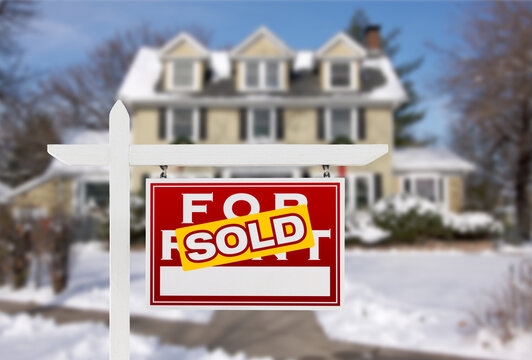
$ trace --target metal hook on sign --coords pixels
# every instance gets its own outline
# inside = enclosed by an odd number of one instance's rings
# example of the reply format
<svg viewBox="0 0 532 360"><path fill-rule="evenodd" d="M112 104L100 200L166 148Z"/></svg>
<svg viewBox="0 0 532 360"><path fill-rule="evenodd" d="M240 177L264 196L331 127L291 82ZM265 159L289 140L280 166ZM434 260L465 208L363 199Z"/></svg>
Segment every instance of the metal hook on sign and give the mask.
<svg viewBox="0 0 532 360"><path fill-rule="evenodd" d="M160 178L167 178L167 173L168 165L160 165L160 167L162 171L160 175Z"/></svg>
<svg viewBox="0 0 532 360"><path fill-rule="evenodd" d="M325 178L330 178L329 165L322 165L323 171L324 171L323 176Z"/></svg>

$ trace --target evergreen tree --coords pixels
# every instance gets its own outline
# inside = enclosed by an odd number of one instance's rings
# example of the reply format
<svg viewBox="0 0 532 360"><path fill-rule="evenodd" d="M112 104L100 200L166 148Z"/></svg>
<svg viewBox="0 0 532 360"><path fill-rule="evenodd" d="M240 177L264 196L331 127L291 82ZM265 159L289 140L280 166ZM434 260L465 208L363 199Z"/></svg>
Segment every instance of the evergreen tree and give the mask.
<svg viewBox="0 0 532 360"><path fill-rule="evenodd" d="M395 69L404 86L409 98L409 100L394 111L394 120L395 124L394 131L395 146L415 146L426 145L434 140L429 138L424 139L420 139L414 136L411 131L411 126L424 119L425 111L419 108L419 97L415 89L413 82L409 76L422 65L423 60L422 56L402 64L396 64ZM357 10L353 15L347 28L346 32L359 43L364 44L365 36L365 29L372 23L366 13L362 10ZM395 56L400 50L400 45L396 42L401 30L396 28L382 36L381 42L384 52L393 60Z"/></svg>

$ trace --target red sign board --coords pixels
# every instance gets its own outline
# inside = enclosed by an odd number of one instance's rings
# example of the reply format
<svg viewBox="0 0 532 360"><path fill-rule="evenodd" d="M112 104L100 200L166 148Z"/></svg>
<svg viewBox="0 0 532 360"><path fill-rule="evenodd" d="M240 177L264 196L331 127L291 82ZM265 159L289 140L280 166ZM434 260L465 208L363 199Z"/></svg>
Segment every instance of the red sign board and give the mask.
<svg viewBox="0 0 532 360"><path fill-rule="evenodd" d="M212 179L204 180L148 179L146 190L146 277L148 304L155 307L166 306L224 308L268 308L283 309L336 307L341 305L344 264L344 179L306 179ZM283 245L287 252L257 257L248 256L245 260L228 260L232 252L241 257L249 241L248 251L260 246L272 248ZM240 237L228 235L232 221L243 229ZM176 238L176 234L192 234L190 245ZM225 239L219 242L213 229L224 228ZM290 240L301 241L299 249L291 250ZM272 215L271 229L260 228L269 222L264 218ZM275 243L275 230L280 232L280 244ZM183 268L182 259L195 261ZM196 264L207 258L211 263ZM182 255L178 242L184 247Z"/></svg>

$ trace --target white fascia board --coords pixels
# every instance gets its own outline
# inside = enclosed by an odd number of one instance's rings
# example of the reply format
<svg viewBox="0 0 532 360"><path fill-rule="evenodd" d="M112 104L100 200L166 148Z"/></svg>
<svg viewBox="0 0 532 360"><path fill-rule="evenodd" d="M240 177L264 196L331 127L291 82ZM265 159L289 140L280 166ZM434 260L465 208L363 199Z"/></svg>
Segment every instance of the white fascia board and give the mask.
<svg viewBox="0 0 532 360"><path fill-rule="evenodd" d="M240 58L239 54L256 40L260 36L265 36L273 41L280 49L286 53L284 57L288 58L292 58L295 56L295 52L286 44L270 30L266 26L261 26L250 35L230 52L230 58ZM250 56L245 58L251 58Z"/></svg>
<svg viewBox="0 0 532 360"><path fill-rule="evenodd" d="M334 57L324 55L328 49L338 42L344 42L356 52L361 54L356 56L336 57L337 58L347 59L349 58L356 59L363 58L367 56L367 50L361 45L344 32L340 32L335 35L322 46L316 53L316 57L319 58L327 57L328 58L336 58Z"/></svg>
<svg viewBox="0 0 532 360"><path fill-rule="evenodd" d="M182 42L187 42L193 46L194 48L198 50L199 54L192 56L184 56L182 57L195 58L207 58L209 55L209 50L191 35L185 32L182 32L176 36L171 40L164 45L159 52L159 56L161 59L172 58L175 56L169 56L167 53L178 45Z"/></svg>

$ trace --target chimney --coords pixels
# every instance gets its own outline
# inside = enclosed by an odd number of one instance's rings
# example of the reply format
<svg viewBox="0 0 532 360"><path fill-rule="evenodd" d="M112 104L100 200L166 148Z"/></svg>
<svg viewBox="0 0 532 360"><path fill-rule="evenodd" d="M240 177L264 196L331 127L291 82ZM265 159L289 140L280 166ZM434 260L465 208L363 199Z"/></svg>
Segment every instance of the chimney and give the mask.
<svg viewBox="0 0 532 360"><path fill-rule="evenodd" d="M365 32L365 44L368 50L373 53L382 51L381 45L380 28L380 26L378 25L370 25L366 27Z"/></svg>

